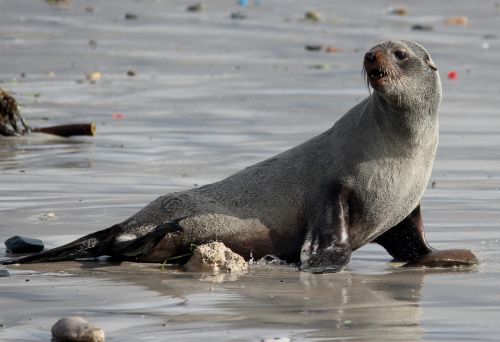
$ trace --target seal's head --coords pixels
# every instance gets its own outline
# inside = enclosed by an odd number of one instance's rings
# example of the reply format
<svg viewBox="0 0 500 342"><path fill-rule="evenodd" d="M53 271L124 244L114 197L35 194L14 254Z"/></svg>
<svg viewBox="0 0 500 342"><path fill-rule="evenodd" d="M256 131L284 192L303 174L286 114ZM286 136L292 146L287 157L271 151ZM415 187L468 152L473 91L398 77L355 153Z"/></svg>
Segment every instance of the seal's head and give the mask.
<svg viewBox="0 0 500 342"><path fill-rule="evenodd" d="M365 54L363 65L364 73L366 77L367 84L373 88L376 94L381 95L389 100L394 99L400 104L405 101L432 101L438 104L441 98L441 85L436 66L427 51L420 44L410 41L389 41L376 45Z"/></svg>

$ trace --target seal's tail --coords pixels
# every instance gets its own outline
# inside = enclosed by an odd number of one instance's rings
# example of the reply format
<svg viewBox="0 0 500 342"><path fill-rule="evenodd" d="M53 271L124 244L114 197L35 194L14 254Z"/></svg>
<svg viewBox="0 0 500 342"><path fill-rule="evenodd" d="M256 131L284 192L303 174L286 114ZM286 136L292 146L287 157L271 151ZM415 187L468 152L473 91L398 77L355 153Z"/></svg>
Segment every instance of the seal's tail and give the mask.
<svg viewBox="0 0 500 342"><path fill-rule="evenodd" d="M118 239L123 233L123 227L120 225L116 225L104 230L92 233L65 245L49 250L25 256L0 261L0 264L8 265L9 264L65 261L86 258L94 258L105 255L120 258L128 259L141 256L146 254L155 247L157 243L163 239L168 232L178 232L182 229L176 221L168 221L157 226L142 236L132 239L121 241Z"/></svg>

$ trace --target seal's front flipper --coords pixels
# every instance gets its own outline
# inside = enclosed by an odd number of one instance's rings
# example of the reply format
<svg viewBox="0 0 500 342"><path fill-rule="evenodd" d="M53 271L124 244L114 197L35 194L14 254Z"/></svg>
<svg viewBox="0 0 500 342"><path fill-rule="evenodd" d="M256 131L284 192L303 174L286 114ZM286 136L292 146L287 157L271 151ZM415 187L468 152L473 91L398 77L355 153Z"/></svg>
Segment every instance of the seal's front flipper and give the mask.
<svg viewBox="0 0 500 342"><path fill-rule="evenodd" d="M478 264L478 260L472 252L467 250L447 250L437 251L429 246L425 238L421 210L419 205L405 219L373 241L383 246L396 261L406 261L405 266L447 267L458 266L465 266Z"/></svg>
<svg viewBox="0 0 500 342"><path fill-rule="evenodd" d="M316 273L332 273L341 271L349 262L352 250L349 243L348 234L349 221L348 202L348 191L341 190L336 193L334 198L330 200L313 215L308 225L308 230L301 251L301 270Z"/></svg>

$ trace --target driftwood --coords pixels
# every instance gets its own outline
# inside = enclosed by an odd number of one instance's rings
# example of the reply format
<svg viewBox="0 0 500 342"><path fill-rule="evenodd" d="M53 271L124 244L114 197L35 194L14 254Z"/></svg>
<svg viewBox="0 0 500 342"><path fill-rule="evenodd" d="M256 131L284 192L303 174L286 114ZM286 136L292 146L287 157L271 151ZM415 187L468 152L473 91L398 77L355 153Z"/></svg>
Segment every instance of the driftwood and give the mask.
<svg viewBox="0 0 500 342"><path fill-rule="evenodd" d="M60 125L45 127L29 127L21 115L15 99L8 93L0 88L0 136L19 136L28 134L31 132L38 132L55 135L63 137L68 137L78 135L94 136L96 132L96 125L93 123L84 123Z"/></svg>

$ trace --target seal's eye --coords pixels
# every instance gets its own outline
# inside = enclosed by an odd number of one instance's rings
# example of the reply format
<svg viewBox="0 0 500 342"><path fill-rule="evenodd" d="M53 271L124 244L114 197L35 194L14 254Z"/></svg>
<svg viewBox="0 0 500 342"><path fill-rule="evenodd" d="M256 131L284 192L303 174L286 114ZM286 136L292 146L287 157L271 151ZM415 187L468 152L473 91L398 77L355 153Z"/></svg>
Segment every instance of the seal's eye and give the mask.
<svg viewBox="0 0 500 342"><path fill-rule="evenodd" d="M396 50L394 53L395 57L399 60L401 60L401 61L406 59L407 57L407 56L406 52L405 52L401 50Z"/></svg>

